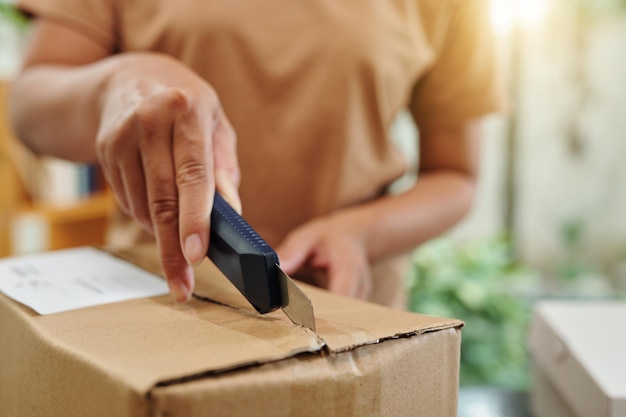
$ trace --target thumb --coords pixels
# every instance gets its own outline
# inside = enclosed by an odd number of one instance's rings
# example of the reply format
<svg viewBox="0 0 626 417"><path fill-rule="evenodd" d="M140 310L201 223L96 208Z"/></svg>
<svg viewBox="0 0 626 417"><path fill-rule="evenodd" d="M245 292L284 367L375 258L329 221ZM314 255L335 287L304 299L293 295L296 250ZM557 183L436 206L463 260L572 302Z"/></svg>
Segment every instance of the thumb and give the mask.
<svg viewBox="0 0 626 417"><path fill-rule="evenodd" d="M238 191L236 186L232 179L230 174L224 170L218 169L215 173L215 181L217 190L221 193L224 198L235 211L240 215L242 214L242 206Z"/></svg>
<svg viewBox="0 0 626 417"><path fill-rule="evenodd" d="M237 144L236 135L231 125L226 116L220 108L218 111L218 118L214 133L213 141L214 161L214 172L216 188L230 205L236 211L241 215L242 210L240 197L238 192L241 176L238 162L236 144Z"/></svg>

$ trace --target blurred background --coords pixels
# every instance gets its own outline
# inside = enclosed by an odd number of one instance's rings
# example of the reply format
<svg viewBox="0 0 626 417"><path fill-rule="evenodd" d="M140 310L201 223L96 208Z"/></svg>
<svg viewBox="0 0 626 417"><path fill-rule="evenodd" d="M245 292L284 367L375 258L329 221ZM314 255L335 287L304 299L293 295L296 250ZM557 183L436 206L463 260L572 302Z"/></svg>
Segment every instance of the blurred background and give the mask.
<svg viewBox="0 0 626 417"><path fill-rule="evenodd" d="M466 323L463 336L461 384L465 386L493 386L523 391L528 389L530 382L527 334L533 303L543 299L624 299L626 291L626 165L623 161L626 150L626 0L491 0L491 18L511 99L511 108L508 114L487 119L483 145L484 164L478 199L472 214L451 233L416 250L409 285L413 310L439 315L461 317Z"/></svg>
<svg viewBox="0 0 626 417"><path fill-rule="evenodd" d="M464 319L461 387L492 387L520 394L530 389L530 357L527 346L527 334L533 304L540 299L626 299L626 162L626 0L491 0L490 11L502 69L510 97L510 112L486 119L483 146L483 168L477 202L471 215L452 232L415 250L407 285L413 311L429 314L456 317ZM55 160L33 158L11 139L5 119L6 106L0 99L0 257L83 244L98 244L102 240L112 201L94 167L75 165ZM18 71L28 24L8 3L0 1L0 94L5 95L10 81ZM418 134L407 114L400 114L390 133L408 155L413 155ZM471 410L472 402L461 396L461 410ZM410 176L397 183L399 188L416 178Z"/></svg>

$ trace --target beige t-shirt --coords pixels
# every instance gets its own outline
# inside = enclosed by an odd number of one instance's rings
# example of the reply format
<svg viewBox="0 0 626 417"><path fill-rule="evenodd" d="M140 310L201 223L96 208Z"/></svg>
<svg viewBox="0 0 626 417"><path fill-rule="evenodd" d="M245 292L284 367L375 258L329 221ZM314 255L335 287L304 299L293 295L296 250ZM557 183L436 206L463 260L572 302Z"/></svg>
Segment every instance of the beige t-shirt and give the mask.
<svg viewBox="0 0 626 417"><path fill-rule="evenodd" d="M463 121L499 109L501 99L495 75L493 47L487 18L487 0L176 0L20 0L22 9L82 32L115 53L130 51L157 51L172 55L188 65L214 87L238 136L238 152L242 175L240 190L245 217L271 245L278 245L288 232L309 219L377 197L406 170L404 159L389 140L388 129L398 110L409 107L418 125Z"/></svg>

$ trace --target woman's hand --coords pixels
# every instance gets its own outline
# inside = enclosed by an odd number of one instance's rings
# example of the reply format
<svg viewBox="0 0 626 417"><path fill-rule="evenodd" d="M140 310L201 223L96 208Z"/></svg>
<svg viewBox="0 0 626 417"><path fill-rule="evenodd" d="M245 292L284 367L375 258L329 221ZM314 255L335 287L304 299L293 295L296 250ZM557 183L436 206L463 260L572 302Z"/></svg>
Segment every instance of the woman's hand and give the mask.
<svg viewBox="0 0 626 417"><path fill-rule="evenodd" d="M11 118L17 134L34 152L82 162L99 162L121 207L156 236L163 270L175 299L188 300L194 285L191 266L203 259L208 248L210 215L215 186L236 209L240 206L238 195L239 169L236 154L236 139L232 128L222 110L215 91L197 75L174 58L154 53L118 53L76 30L45 19L37 19L34 23L22 70L12 85Z"/></svg>
<svg viewBox="0 0 626 417"><path fill-rule="evenodd" d="M179 301L188 300L193 289L194 281L192 267L204 259L209 245L209 224L215 186L239 212L241 207L237 191L240 177L236 153L236 136L222 109L216 93L206 82L179 62L164 55L150 54L123 54L110 59L119 59L117 70L111 73L102 90L100 126L96 137L96 154L121 209L134 218L148 231L154 234L158 244L163 270L173 295Z"/></svg>
<svg viewBox="0 0 626 417"><path fill-rule="evenodd" d="M316 219L305 224L291 232L277 249L281 267L289 276L302 271L313 276L314 283L333 292L347 296L363 299L367 299L371 293L372 287L370 268L367 251L366 234L367 227L360 217L352 214L348 211L344 211L322 218Z"/></svg>

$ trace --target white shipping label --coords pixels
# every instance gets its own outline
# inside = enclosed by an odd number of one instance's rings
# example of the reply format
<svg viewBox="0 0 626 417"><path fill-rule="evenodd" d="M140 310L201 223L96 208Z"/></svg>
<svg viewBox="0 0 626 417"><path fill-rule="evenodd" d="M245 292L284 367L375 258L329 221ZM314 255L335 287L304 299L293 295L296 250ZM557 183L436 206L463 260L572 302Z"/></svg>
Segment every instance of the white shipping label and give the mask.
<svg viewBox="0 0 626 417"><path fill-rule="evenodd" d="M0 260L0 292L44 315L121 301L162 295L169 292L165 280L134 265L105 252L91 247L76 248L4 259Z"/></svg>

